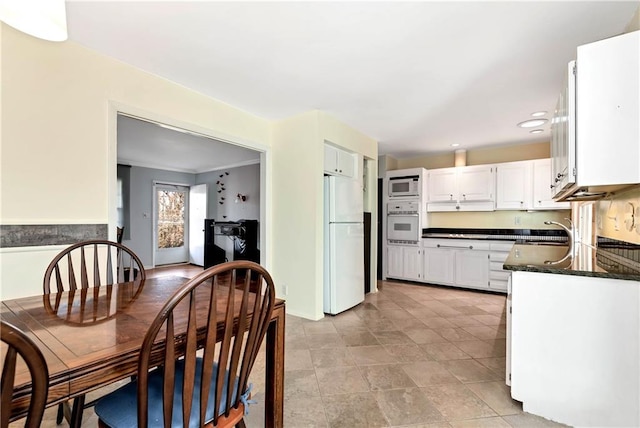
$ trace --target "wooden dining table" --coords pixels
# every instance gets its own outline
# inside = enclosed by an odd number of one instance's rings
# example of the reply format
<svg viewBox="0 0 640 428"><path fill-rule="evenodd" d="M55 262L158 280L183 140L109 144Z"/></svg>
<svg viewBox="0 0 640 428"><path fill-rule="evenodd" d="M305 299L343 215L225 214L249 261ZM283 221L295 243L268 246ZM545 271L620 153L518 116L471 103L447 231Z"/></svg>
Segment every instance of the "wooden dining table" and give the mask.
<svg viewBox="0 0 640 428"><path fill-rule="evenodd" d="M0 317L26 333L41 350L47 362L49 373L48 407L82 395L109 384L136 374L139 354L145 333L162 306L188 279L177 276L147 278L142 284L132 282L59 293L2 301L0 307ZM285 310L285 301L277 298L266 336L265 427L283 427ZM26 414L30 392L30 379L25 367L17 373L12 420Z"/></svg>

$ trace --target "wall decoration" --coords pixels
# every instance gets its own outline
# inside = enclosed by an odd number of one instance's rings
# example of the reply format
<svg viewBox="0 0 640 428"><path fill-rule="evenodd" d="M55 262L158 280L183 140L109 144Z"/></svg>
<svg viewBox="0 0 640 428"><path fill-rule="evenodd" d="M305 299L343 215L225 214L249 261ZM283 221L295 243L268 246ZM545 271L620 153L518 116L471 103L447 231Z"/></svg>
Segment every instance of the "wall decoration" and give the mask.
<svg viewBox="0 0 640 428"><path fill-rule="evenodd" d="M219 195L218 201L220 205L224 205L225 201L225 190L226 190L224 182L222 180L224 177L229 175L229 172L225 172L221 174L220 173L219 178L216 182L217 188L217 192ZM222 215L223 219L226 219L227 217L226 215Z"/></svg>

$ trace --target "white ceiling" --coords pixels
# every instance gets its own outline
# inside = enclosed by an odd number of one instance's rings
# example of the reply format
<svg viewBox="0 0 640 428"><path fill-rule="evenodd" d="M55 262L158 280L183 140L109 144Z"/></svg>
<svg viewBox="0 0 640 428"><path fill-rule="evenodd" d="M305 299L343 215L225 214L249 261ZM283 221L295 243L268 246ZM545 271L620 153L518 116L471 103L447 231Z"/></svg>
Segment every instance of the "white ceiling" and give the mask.
<svg viewBox="0 0 640 428"><path fill-rule="evenodd" d="M118 163L136 166L193 173L200 173L214 170L258 163L260 159L260 153L252 150L229 144L196 134L184 132L175 128L171 129L157 124L118 114L117 127L117 151Z"/></svg>
<svg viewBox="0 0 640 428"><path fill-rule="evenodd" d="M277 120L313 109L322 110L379 141L379 152L399 158L453 150L452 142L466 149L550 140L548 123L543 134L533 135L515 125L539 110L552 111L563 82L567 62L575 57L576 46L622 33L640 3L636 1L452 2L235 2L67 1L68 39L267 119Z"/></svg>

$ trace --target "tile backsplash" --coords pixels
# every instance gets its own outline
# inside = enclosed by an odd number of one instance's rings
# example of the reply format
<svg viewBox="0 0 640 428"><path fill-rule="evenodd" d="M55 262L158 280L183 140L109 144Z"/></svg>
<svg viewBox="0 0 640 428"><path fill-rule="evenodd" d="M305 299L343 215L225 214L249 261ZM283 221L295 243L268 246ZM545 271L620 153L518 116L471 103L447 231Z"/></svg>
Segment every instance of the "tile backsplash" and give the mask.
<svg viewBox="0 0 640 428"><path fill-rule="evenodd" d="M640 244L640 185L633 188L596 203L596 234L601 237L605 237L617 240L631 243Z"/></svg>

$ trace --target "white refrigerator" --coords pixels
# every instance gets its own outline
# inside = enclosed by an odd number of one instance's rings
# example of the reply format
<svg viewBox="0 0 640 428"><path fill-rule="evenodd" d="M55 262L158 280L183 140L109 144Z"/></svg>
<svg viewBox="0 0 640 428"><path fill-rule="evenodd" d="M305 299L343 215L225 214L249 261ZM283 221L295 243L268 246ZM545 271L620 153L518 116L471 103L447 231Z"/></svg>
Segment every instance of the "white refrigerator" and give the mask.
<svg viewBox="0 0 640 428"><path fill-rule="evenodd" d="M363 213L363 191L359 182L352 179L327 175L324 180L324 304L323 309L325 313L336 315L364 301L364 236Z"/></svg>

